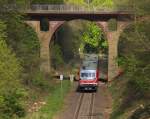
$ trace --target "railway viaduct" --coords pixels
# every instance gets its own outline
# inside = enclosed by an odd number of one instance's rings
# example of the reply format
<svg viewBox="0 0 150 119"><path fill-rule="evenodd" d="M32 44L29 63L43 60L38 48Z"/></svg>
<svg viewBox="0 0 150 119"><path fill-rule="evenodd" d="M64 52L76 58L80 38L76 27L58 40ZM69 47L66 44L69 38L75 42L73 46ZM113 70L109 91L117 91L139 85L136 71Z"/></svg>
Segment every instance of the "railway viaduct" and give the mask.
<svg viewBox="0 0 150 119"><path fill-rule="evenodd" d="M116 62L116 59L118 55L118 43L120 35L123 31L130 23L132 20L132 16L131 12L126 11L122 10L116 10L98 9L94 9L90 10L76 7L61 5L32 5L31 8L26 11L27 16L29 16L29 19L25 21L26 23L34 29L37 34L40 41L40 48L41 66L41 70L45 72L50 72L50 63L51 65L50 58L50 54L49 45L53 35L60 26L66 22L72 20L78 19L82 19L86 20L93 21L103 30L105 36L108 40L109 49L108 50L108 77L109 81L111 80L117 75L118 71L118 66ZM49 30L47 31L42 31L40 28L40 22L42 18L47 18L49 21ZM117 30L113 31L110 31L108 25L108 21L111 19L116 19L117 23Z"/></svg>

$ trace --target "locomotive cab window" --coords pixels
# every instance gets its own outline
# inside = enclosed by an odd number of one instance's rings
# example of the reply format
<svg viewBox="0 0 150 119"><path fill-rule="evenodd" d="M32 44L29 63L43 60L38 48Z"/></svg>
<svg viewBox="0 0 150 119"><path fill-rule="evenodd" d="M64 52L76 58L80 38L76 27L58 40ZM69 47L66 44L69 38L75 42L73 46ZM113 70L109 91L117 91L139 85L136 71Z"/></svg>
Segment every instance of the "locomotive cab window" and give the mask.
<svg viewBox="0 0 150 119"><path fill-rule="evenodd" d="M81 73L81 77L95 77L95 73Z"/></svg>

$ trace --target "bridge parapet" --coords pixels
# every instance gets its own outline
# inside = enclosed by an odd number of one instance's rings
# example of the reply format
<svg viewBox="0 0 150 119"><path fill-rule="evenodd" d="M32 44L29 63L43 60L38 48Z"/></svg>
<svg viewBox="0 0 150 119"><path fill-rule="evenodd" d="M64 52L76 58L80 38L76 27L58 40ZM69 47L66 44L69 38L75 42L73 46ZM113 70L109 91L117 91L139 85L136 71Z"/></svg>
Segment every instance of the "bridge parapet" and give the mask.
<svg viewBox="0 0 150 119"><path fill-rule="evenodd" d="M106 7L97 7L93 6L87 7L83 6L71 5L64 5L66 4L60 5L44 4L32 4L28 10L29 11L38 12L42 11L40 12L54 12L61 13L65 12L72 13L83 13L81 12L86 13L86 12L90 13L103 12L131 12L133 11L131 7L119 6L121 7L114 7L110 8Z"/></svg>

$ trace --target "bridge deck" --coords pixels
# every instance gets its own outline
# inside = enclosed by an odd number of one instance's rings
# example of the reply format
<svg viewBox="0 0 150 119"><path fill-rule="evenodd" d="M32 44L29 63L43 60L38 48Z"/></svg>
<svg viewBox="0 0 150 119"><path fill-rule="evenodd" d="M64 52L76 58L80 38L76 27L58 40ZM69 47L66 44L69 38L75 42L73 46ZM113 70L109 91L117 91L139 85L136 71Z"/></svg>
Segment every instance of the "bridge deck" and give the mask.
<svg viewBox="0 0 150 119"><path fill-rule="evenodd" d="M101 20L102 21L106 21L112 18L119 20L129 20L133 18L132 16L134 15L130 13L129 15L129 13L121 12L105 12L101 13L103 12L90 13L86 12L85 14L85 12L81 13L77 13L65 12L60 13L56 12L26 12L27 15L32 19L39 19L43 17L45 17L51 20L63 20L61 21L67 20L80 19L84 19L97 21Z"/></svg>
<svg viewBox="0 0 150 119"><path fill-rule="evenodd" d="M33 19L40 19L42 17L46 17L52 20L64 20L81 19L98 20L107 20L111 18L120 19L125 19L123 18L130 19L131 19L131 17L133 14L134 13L130 10L126 8L124 9L109 8L101 8L89 7L91 8L77 6L65 5L51 5L47 4L41 5L35 4L37 5L33 5L29 7L31 8L25 11L25 13Z"/></svg>

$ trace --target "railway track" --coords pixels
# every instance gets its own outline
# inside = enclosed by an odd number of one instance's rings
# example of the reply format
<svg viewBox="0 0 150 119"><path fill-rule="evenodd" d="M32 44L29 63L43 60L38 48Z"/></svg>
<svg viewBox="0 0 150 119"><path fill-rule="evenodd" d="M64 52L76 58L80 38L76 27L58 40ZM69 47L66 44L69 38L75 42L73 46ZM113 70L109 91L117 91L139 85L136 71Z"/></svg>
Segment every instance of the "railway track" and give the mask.
<svg viewBox="0 0 150 119"><path fill-rule="evenodd" d="M76 87L74 87L75 89L73 90L72 91L70 95L69 94L65 103L66 106L65 106L63 111L54 118L55 119L109 119L112 112L112 102L111 98L109 94L109 92L106 85L100 83L100 85L98 91L95 93L78 93L76 92Z"/></svg>
<svg viewBox="0 0 150 119"><path fill-rule="evenodd" d="M89 117L88 119L93 119L93 113L94 105L95 93L92 93L90 106Z"/></svg>
<svg viewBox="0 0 150 119"><path fill-rule="evenodd" d="M93 113L94 105L95 93L81 93L79 98L77 108L76 106L76 111L74 115L74 118L72 119L93 119Z"/></svg>

